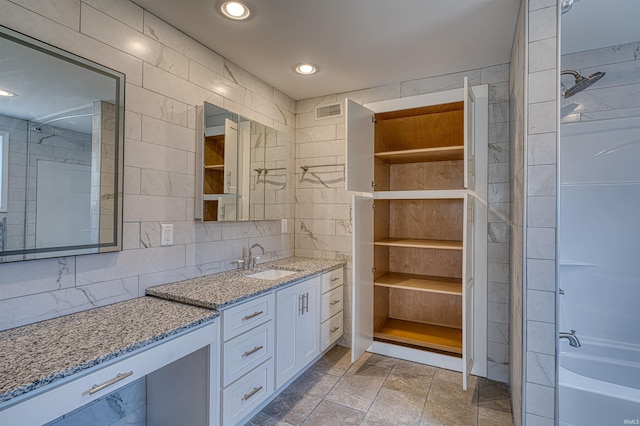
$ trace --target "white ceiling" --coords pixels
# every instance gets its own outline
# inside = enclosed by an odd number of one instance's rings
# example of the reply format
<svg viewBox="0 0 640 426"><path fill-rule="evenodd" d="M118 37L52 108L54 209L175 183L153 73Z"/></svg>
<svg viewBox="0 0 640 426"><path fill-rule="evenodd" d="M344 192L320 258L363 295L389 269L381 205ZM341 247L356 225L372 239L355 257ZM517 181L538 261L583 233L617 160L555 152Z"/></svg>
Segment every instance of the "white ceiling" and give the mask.
<svg viewBox="0 0 640 426"><path fill-rule="evenodd" d="M246 0L252 11L248 21L238 22L224 18L216 12L216 0L132 0L139 5L296 100L360 89L509 62L516 21L520 0ZM313 76L298 76L291 71L294 64L309 61L319 66L320 72Z"/></svg>

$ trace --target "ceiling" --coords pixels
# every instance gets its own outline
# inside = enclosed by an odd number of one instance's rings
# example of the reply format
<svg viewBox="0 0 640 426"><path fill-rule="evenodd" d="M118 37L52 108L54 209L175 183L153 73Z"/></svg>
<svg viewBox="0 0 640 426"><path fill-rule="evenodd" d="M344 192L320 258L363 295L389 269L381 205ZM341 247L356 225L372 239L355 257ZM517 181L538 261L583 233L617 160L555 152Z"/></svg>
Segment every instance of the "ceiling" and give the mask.
<svg viewBox="0 0 640 426"><path fill-rule="evenodd" d="M222 17L216 10L216 0L132 0L137 4L296 100L372 87L414 79L456 72L509 62L520 0L246 0L252 11L249 20L238 22ZM313 62L321 70L314 76L294 75L293 66L302 62Z"/></svg>

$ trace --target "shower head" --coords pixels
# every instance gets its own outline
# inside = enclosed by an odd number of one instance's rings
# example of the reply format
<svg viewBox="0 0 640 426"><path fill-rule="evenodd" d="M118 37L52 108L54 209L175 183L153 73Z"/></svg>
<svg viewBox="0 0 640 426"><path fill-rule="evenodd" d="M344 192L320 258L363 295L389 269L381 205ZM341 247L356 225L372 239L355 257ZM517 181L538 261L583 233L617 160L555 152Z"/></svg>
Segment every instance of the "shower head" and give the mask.
<svg viewBox="0 0 640 426"><path fill-rule="evenodd" d="M600 79L605 76L606 72L597 72L587 77L582 76L578 72L571 70L566 70L561 72L561 75L568 74L574 76L575 80L574 85L563 91L562 95L564 98L568 98L583 90L587 88L596 82Z"/></svg>

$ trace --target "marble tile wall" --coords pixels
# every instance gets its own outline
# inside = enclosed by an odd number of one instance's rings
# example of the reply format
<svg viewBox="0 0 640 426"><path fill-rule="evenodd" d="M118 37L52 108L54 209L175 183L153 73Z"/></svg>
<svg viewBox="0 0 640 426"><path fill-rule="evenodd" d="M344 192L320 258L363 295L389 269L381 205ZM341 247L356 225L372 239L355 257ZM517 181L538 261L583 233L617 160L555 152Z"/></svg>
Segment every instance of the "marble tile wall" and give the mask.
<svg viewBox="0 0 640 426"><path fill-rule="evenodd" d="M344 189L345 129L344 116L315 120L315 107L343 102L347 97L361 103L367 103L429 93L463 87L463 76L468 76L471 85L489 84L489 139L488 182L489 206L488 249L488 373L490 378L504 382L508 381L508 350L509 346L508 325L509 297L509 64L501 64L439 76L402 82L353 92L343 93L298 101L296 108L297 116L296 145L295 240L296 254L313 257L344 259L348 261L345 290L345 333L339 344L350 346L351 337L352 251L351 242L353 221L350 198ZM303 171L301 165L333 165Z"/></svg>
<svg viewBox="0 0 640 426"><path fill-rule="evenodd" d="M295 136L295 101L129 1L65 0L46 2L27 0L0 0L0 24L122 72L126 75L125 143L123 251L0 265L0 329L6 329L140 296L150 286L222 271L234 267L229 262L242 255L242 248L260 242L268 252L263 260L292 256L293 252L293 233L281 234L280 221L258 221L239 223L197 223L193 222L195 169L195 106L206 101L236 112L283 132L286 137L292 168ZM160 223L174 223L174 246L160 247ZM286 211L292 217L293 203Z"/></svg>
<svg viewBox="0 0 640 426"><path fill-rule="evenodd" d="M561 107L561 123L565 123L577 121L589 121L616 118L640 116L640 82L638 78L640 71L640 41L564 55L561 55L561 70L574 70L583 75L588 76L596 72L601 71L607 73L604 77L590 87L567 99L562 98ZM574 80L572 76L565 75L561 77L562 83L567 87L573 84Z"/></svg>
<svg viewBox="0 0 640 426"><path fill-rule="evenodd" d="M556 248L556 198L557 192L556 161L558 121L559 85L557 77L558 13L558 0L528 0L527 47L528 51L525 75L527 113L525 123L526 134L524 155L526 175L523 186L525 195L523 216L525 233L524 240L524 286L522 295L525 326L523 336L525 345L524 360L524 420L526 425L553 425L555 420L556 398L555 356L556 352L556 279L555 270Z"/></svg>
<svg viewBox="0 0 640 426"><path fill-rule="evenodd" d="M513 422L515 426L521 425L523 421L523 344L523 268L524 249L523 244L524 212L525 134L525 57L526 35L525 17L527 9L524 0L520 7L512 50L510 65L510 155L510 240L509 309L509 375L510 391Z"/></svg>

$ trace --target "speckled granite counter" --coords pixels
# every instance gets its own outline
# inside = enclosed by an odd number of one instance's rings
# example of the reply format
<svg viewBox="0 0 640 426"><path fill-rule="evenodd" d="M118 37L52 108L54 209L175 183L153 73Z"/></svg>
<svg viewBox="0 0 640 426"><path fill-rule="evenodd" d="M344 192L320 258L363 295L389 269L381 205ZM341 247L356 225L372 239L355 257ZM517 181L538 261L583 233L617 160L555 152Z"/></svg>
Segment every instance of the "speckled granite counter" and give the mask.
<svg viewBox="0 0 640 426"><path fill-rule="evenodd" d="M264 263L249 271L235 270L174 283L148 288L147 294L207 308L222 309L236 303L270 291L274 289L290 285L314 275L335 269L346 265L345 261L296 257L291 257L285 259ZM267 280L251 278L246 276L272 268L300 271L299 272L277 280Z"/></svg>
<svg viewBox="0 0 640 426"><path fill-rule="evenodd" d="M142 297L5 331L0 333L0 403L4 402L38 388L158 341L214 319L220 314L215 311L151 297Z"/></svg>

